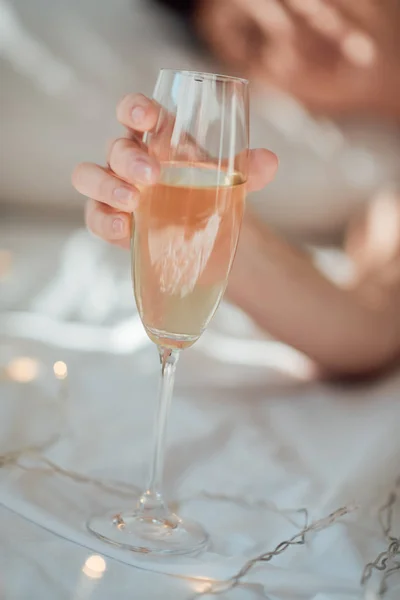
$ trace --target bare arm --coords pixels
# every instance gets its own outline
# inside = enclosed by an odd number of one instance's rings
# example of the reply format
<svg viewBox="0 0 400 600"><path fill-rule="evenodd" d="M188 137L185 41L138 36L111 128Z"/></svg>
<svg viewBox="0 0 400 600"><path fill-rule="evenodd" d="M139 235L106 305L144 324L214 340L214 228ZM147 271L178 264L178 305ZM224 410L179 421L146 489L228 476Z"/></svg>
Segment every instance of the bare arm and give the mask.
<svg viewBox="0 0 400 600"><path fill-rule="evenodd" d="M241 307L263 328L279 339L303 352L329 372L343 374L356 374L372 371L388 364L400 351L400 277L389 286L383 286L371 278L354 285L352 289L340 288L323 276L308 256L296 250L265 227L260 225L249 215L244 223L238 252L229 283L228 293L232 301Z"/></svg>

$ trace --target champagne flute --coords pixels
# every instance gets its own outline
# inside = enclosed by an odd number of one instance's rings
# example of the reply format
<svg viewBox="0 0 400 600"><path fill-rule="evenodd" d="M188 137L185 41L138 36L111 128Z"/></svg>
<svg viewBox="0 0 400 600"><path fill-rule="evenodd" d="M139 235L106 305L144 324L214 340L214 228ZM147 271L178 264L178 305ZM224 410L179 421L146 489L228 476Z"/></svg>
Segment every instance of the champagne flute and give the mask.
<svg viewBox="0 0 400 600"><path fill-rule="evenodd" d="M153 457L146 489L130 512L120 512L92 518L88 524L89 529L99 537L113 544L138 552L160 554L181 554L197 552L207 545L208 535L199 524L182 520L169 510L163 495L162 482L167 420L173 389L176 367L181 350L189 347L200 337L212 318L224 293L237 246L244 208L248 163L248 88L246 80L214 74L164 69L159 74L153 97L159 111L157 127L143 137L151 156L156 157L161 166L161 175L157 184L142 188L140 207L135 211L132 241L132 274L136 301L141 319L150 338L158 347L161 364L161 378Z"/></svg>

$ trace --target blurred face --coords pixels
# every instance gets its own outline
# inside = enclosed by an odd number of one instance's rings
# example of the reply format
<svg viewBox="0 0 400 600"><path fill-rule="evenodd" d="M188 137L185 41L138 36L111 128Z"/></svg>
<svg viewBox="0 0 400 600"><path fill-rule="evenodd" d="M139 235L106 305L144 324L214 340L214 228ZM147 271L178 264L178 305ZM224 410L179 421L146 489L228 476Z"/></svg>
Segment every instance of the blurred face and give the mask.
<svg viewBox="0 0 400 600"><path fill-rule="evenodd" d="M246 0L199 0L199 9L197 19L198 27L200 34L210 46L217 56L232 67L244 73L248 73L257 61L257 55L265 42L265 34L252 11L247 5Z"/></svg>
<svg viewBox="0 0 400 600"><path fill-rule="evenodd" d="M199 0L196 21L199 33L219 59L231 68L260 83L274 86L293 95L313 110L330 113L338 113L367 110L389 112L398 108L394 103L393 97L398 98L400 91L400 38L397 34L400 23L400 4L395 0L359 0L355 3L344 0Z"/></svg>

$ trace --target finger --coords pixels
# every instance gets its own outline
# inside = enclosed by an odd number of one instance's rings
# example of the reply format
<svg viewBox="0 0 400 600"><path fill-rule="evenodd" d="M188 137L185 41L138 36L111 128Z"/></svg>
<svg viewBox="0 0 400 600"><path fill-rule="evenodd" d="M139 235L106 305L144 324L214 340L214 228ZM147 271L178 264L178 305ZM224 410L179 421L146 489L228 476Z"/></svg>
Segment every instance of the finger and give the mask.
<svg viewBox="0 0 400 600"><path fill-rule="evenodd" d="M248 191L251 192L260 190L273 180L276 174L278 167L278 158L274 153L265 149L257 149L250 151L249 160Z"/></svg>
<svg viewBox="0 0 400 600"><path fill-rule="evenodd" d="M136 141L125 138L120 138L113 143L110 150L108 158L108 163L112 171L119 177L131 184L148 185L154 184L159 179L160 173L160 163L153 157L149 156L145 150L139 147Z"/></svg>
<svg viewBox="0 0 400 600"><path fill-rule="evenodd" d="M330 3L320 0L310 0L306 3L302 0L285 0L287 8L292 11L293 19L297 22L297 27L301 29L305 24L319 36L320 40L330 41L335 44L337 52L341 53L345 59L357 66L369 66L375 58L375 44L367 26L364 31L365 23L355 18L353 13L343 9L340 2L335 1ZM310 50L310 56L326 53L321 47L319 53L314 50L313 41L309 33L303 36L304 41L308 40L308 46ZM365 8L365 2L359 3ZM372 22L377 22L375 17Z"/></svg>
<svg viewBox="0 0 400 600"><path fill-rule="evenodd" d="M107 142L107 148L106 155L107 165L110 161L111 154L114 148L114 145L121 142L121 140L129 142L129 147L140 151L146 154L149 152L146 145L142 143L142 141L136 137L136 136L133 132L131 136L128 132L128 135L122 138L115 138Z"/></svg>
<svg viewBox="0 0 400 600"><path fill-rule="evenodd" d="M344 25L338 13L333 9L320 0L313 0L303 3L299 0L281 0L285 7L295 27L295 34L293 40L294 48L301 58L325 69L333 66L340 55L339 46L341 40L344 34Z"/></svg>
<svg viewBox="0 0 400 600"><path fill-rule="evenodd" d="M302 19L313 29L321 35L334 40L340 40L345 32L345 24L339 13L334 6L327 4L325 0L310 0L306 1L300 0L284 0L286 9L298 27Z"/></svg>
<svg viewBox="0 0 400 600"><path fill-rule="evenodd" d="M171 158L171 137L174 130L175 120L175 116L169 112L154 100L151 100L140 94L129 94L122 99L117 108L117 116L119 121L127 127L133 137L140 138L141 134L145 132L152 132L148 149L151 156L155 156L160 160L166 160ZM200 159L205 157L205 153L197 145L192 137L187 133L183 131L180 135L179 143L176 146L174 153L174 159L177 160L185 157L190 160L196 158ZM139 147L144 148L140 141L136 140Z"/></svg>
<svg viewBox="0 0 400 600"><path fill-rule="evenodd" d="M378 31L380 26L384 21L387 16L394 17L393 8L397 3L397 12L398 10L398 2L377 2L373 0L364 0L361 2L348 2L348 0L326 0L326 4L334 8L338 13L342 19L349 27L365 31L372 35Z"/></svg>
<svg viewBox="0 0 400 600"><path fill-rule="evenodd" d="M86 225L93 234L109 242L117 242L122 245L129 241L131 230L131 216L126 213L116 211L105 204L92 199L89 199L86 205L85 214Z"/></svg>
<svg viewBox="0 0 400 600"><path fill-rule="evenodd" d="M267 32L269 36L287 37L292 35L294 31L294 26L288 13L278 0L266 0L262 3L251 0L245 0L245 9L249 16L251 16L263 31Z"/></svg>
<svg viewBox="0 0 400 600"><path fill-rule="evenodd" d="M115 246L117 246L125 250L130 250L131 246L131 238L130 236L121 240L112 240L108 243L110 243Z"/></svg>
<svg viewBox="0 0 400 600"><path fill-rule="evenodd" d="M117 106L117 117L120 123L126 127L139 133L143 133L151 130L155 128L158 121L160 110L160 106L154 101L141 94L135 94L131 93L123 97Z"/></svg>
<svg viewBox="0 0 400 600"><path fill-rule="evenodd" d="M138 204L139 198L139 192L134 186L129 186L115 176L107 169L91 163L80 163L74 170L72 176L72 182L77 191L86 196L106 204L111 207L125 211L129 213L134 211Z"/></svg>
<svg viewBox="0 0 400 600"><path fill-rule="evenodd" d="M249 65L258 58L259 48L265 44L265 34L259 21L259 15L253 15L241 1L237 2L230 0L221 0L211 6L199 6L196 25L200 36L213 48L217 56L226 62L234 64L236 69L249 73ZM268 10L264 11L268 14Z"/></svg>
<svg viewBox="0 0 400 600"><path fill-rule="evenodd" d="M160 174L159 165L142 150L137 142L124 139L120 139L113 144L109 158L109 165L116 174L129 182L146 184L153 183L157 180ZM158 136L162 140L164 136L168 137L166 125L173 125L174 120L173 116L166 113L166 124L161 128L159 122L160 105L140 94L129 94L122 99L117 108L117 115L120 122L131 129L141 132L153 129L157 126ZM251 161L249 179L249 191L259 190L274 178L277 168L277 159L274 154L266 150L251 151ZM184 147L184 154L189 155L189 148L194 145L186 135ZM151 175L149 169L149 161L151 167L155 165L157 171ZM156 150L155 154L162 158L161 148ZM196 146L196 155L203 156L200 149ZM153 148L157 140L153 138L152 143ZM145 164L141 163L145 156Z"/></svg>

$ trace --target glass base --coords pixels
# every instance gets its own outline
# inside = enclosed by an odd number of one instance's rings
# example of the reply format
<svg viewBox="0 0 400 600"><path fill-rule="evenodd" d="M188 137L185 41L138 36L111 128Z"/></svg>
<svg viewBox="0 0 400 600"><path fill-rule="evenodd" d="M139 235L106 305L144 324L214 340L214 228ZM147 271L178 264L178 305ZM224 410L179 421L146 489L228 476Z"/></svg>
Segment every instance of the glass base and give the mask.
<svg viewBox="0 0 400 600"><path fill-rule="evenodd" d="M92 517L87 524L88 530L102 540L113 545L143 554L167 555L180 554L192 554L197 553L205 548L208 542L208 535L197 522L183 521L174 514L165 519L156 519L144 516L138 511L120 513L116 512L110 512L104 515Z"/></svg>

